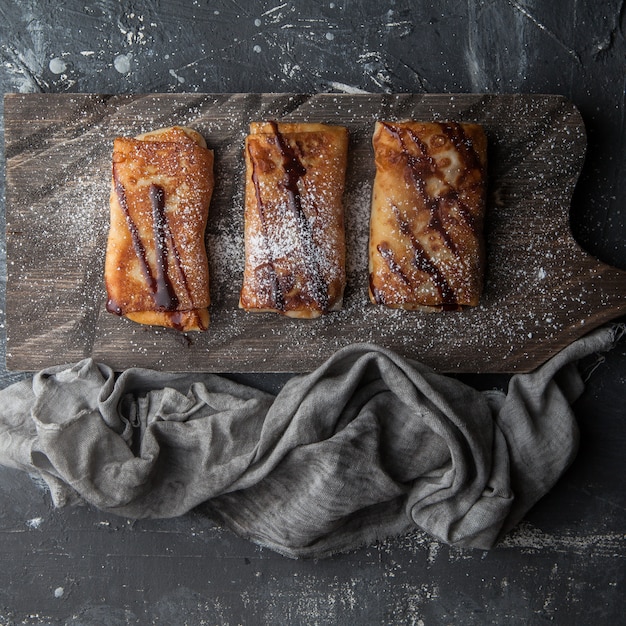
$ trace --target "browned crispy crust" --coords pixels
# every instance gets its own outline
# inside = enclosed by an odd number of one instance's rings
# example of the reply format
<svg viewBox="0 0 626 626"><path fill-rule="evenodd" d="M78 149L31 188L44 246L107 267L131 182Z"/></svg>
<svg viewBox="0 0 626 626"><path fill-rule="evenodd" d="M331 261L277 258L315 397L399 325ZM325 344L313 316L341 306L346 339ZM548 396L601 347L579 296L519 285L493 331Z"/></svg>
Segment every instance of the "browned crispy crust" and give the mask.
<svg viewBox="0 0 626 626"><path fill-rule="evenodd" d="M245 143L246 176L245 197L245 266L239 306L249 311L270 311L301 318L314 318L341 307L345 283L345 238L342 200L347 159L348 133L345 127L308 123L254 122Z"/></svg>
<svg viewBox="0 0 626 626"><path fill-rule="evenodd" d="M434 310L457 310L478 304L483 287L485 259L483 228L485 208L487 141L481 125L444 122L410 122L377 122L373 138L376 172L372 196L369 253L369 294L372 302L396 308Z"/></svg>
<svg viewBox="0 0 626 626"><path fill-rule="evenodd" d="M187 128L171 127L131 138L119 137L114 140L112 178L110 200L110 224L105 263L105 282L108 296L107 310L118 315L122 315L138 323L170 327L185 331L207 329L209 321L209 274L204 235L213 187L213 152L207 149L205 141L197 132Z"/></svg>

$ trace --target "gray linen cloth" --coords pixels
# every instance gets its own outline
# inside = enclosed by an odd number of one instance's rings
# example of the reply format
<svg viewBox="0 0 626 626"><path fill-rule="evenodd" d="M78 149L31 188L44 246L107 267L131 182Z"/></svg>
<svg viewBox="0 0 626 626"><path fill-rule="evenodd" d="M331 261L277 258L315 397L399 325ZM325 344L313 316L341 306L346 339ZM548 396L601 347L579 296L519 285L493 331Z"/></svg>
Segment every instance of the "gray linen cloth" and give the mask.
<svg viewBox="0 0 626 626"><path fill-rule="evenodd" d="M575 456L579 434L570 405L584 388L575 364L580 358L610 348L624 328L616 326L599 330L572 344L535 372L511 377L508 393L483 392L373 345L353 345L339 351L314 372L289 380L276 397L216 375L163 373L142 369L129 369L116 376L110 368L88 359L71 366L50 368L0 391L0 463L40 475L49 485L55 506L84 501L105 511L132 518L180 516L194 507L249 539L291 557L323 557L418 527L441 541L466 547L490 549L554 484Z"/></svg>

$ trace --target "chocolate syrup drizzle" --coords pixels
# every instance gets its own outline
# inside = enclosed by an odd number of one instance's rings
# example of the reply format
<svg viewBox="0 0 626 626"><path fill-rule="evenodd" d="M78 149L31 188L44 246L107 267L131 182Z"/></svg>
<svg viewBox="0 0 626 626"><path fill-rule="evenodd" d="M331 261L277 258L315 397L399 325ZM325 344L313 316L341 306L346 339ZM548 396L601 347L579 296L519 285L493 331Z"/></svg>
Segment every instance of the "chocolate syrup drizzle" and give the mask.
<svg viewBox="0 0 626 626"><path fill-rule="evenodd" d="M176 311L179 301L172 283L168 275L168 250L172 250L172 257L175 261L177 270L185 289L190 296L186 278L168 221L165 209L165 193L162 187L155 184L151 184L148 191L152 207L153 233L155 247L156 273L155 277L148 262L146 251L137 226L130 213L125 190L114 166L113 173L114 189L132 239L133 246L149 290L153 298L157 310L164 311ZM108 299L106 307L108 311L120 315L124 314L121 306L112 299Z"/></svg>
<svg viewBox="0 0 626 626"><path fill-rule="evenodd" d="M408 285L410 281L409 280L403 271L401 267L395 260L392 249L385 243L377 244L377 250L383 259L385 259L392 273L396 274L401 281L406 285Z"/></svg>
<svg viewBox="0 0 626 626"><path fill-rule="evenodd" d="M456 254L456 244L451 238L441 219L441 197L434 198L427 193L425 187L426 176L436 176L441 180L442 176L434 160L428 153L427 147L411 129L407 129L407 133L411 140L420 150L422 157L417 157L408 150L401 134L387 125L388 130L393 133L400 143L403 154L407 160L410 180L419 192L430 213L429 227L438 232L449 249Z"/></svg>
<svg viewBox="0 0 626 626"><path fill-rule="evenodd" d="M256 201L260 222L262 235L264 242L264 246L268 260L267 265L272 286L272 301L277 309L281 311L285 309L285 303L283 294L275 267L275 260L272 256L267 229L267 220L265 214L265 210L260 191L260 185L254 159L249 148L248 151L252 165L252 171L251 176L255 192Z"/></svg>
<svg viewBox="0 0 626 626"><path fill-rule="evenodd" d="M403 219L397 206L392 204L392 209L402 233L409 238L414 251L414 256L413 261L418 270L428 274L439 291L441 296L443 308L453 310L459 307L455 292L451 287L446 278L437 266L430 258L428 254L416 237L409 223Z"/></svg>
<svg viewBox="0 0 626 626"><path fill-rule="evenodd" d="M419 193L425 206L429 209L430 215L428 227L438 232L445 244L458 259L458 249L442 219L442 206L454 204L460 217L464 220L474 233L476 228L475 219L468 207L460 198L458 191L449 185L434 159L428 152L427 146L411 129L407 129L407 134L410 139L419 149L420 155L416 156L408 149L403 136L400 131L388 124L382 123L384 128L399 142L402 154L406 160L409 180ZM402 232L409 237L415 254L414 261L417 268L430 276L435 286L439 289L444 309L458 309L458 302L456 296L445 277L416 238L409 224L402 217L397 207L393 205L392 209ZM460 125L455 123L440 123L439 127L461 155L463 162L467 164L466 170L477 169L482 170L482 164ZM426 192L425 181L428 176L436 176L448 187L447 191L435 199ZM394 271L388 254L383 256L390 266L390 270Z"/></svg>
<svg viewBox="0 0 626 626"><path fill-rule="evenodd" d="M156 259L156 287L153 291L153 297L156 305L160 310L169 311L176 310L179 301L168 275L168 234L170 234L165 209L165 194L163 188L151 183L149 190L149 195L152 206L153 225ZM174 255L179 265L178 255Z"/></svg>
<svg viewBox="0 0 626 626"><path fill-rule="evenodd" d="M145 248L141 239L137 226L131 216L127 201L125 189L118 176L115 166L113 168L113 176L114 186L119 205L125 218L131 237L132 243L143 273L152 292L155 288L155 283L147 259ZM114 313L118 311L120 307L115 307Z"/></svg>
<svg viewBox="0 0 626 626"><path fill-rule="evenodd" d="M313 292L312 296L322 311L328 311L329 299L325 283L316 261L314 244L309 222L303 209L301 194L298 184L300 180L306 173L306 169L295 151L284 138L275 121L269 123L275 138L275 143L281 156L283 169L285 173L282 185L287 195L288 204L296 220L298 227L299 235L306 266L309 272ZM274 259L269 258L268 264L274 287L274 302L277 309L284 310L285 306L284 296L275 270ZM267 244L267 233L265 212L258 179L254 165L254 161L251 157L253 165L252 179L255 189L257 204L265 239Z"/></svg>

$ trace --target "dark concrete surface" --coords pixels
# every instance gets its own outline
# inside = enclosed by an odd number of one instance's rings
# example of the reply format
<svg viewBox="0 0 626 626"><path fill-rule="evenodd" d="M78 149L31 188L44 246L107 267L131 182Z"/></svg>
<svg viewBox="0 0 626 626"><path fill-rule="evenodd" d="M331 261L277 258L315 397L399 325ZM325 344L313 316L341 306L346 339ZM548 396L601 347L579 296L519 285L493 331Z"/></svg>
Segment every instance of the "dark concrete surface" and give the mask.
<svg viewBox="0 0 626 626"><path fill-rule="evenodd" d="M466 551L439 544L418 531L408 536L320 562L294 562L259 548L213 526L199 510L176 520L130 522L87 508L54 510L45 491L24 474L0 467L0 624L108 625L145 624L625 624L626 492L624 487L626 436L626 346L623 342L601 360L590 359L583 364L590 374L586 391L575 407L582 434L580 454L565 476L503 543L491 552ZM626 269L626 145L625 133L626 3L622 0L460 0L375 2L371 0L301 1L149 0L0 0L0 82L3 92L160 92L317 91L548 93L564 94L579 107L587 125L589 145L586 163L571 209L572 230L582 246L602 260ZM239 379L275 391L286 377L250 374ZM505 387L506 376L465 376L478 388ZM0 380L3 386L23 375L1 369ZM4 242L0 259L2 287L7 279Z"/></svg>

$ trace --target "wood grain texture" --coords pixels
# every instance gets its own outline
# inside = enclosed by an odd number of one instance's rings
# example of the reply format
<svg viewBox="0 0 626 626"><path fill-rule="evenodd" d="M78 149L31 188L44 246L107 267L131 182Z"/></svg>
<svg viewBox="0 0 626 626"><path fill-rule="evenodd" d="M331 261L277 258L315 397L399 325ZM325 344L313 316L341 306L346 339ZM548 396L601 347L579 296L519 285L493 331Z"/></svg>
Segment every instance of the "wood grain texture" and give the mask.
<svg viewBox="0 0 626 626"><path fill-rule="evenodd" d="M585 128L579 112L561 96L502 95L166 94L112 96L91 94L10 94L5 97L5 137L7 168L7 365L12 369L30 370L91 356L117 369L139 366L175 371L196 370L230 372L298 372L313 369L337 349L355 342L373 342L447 372L507 372L531 370L576 338L626 310L626 273L602 264L582 250L569 233L569 206L585 153ZM369 304L367 297L367 236L370 192L373 175L371 136L375 119L409 119L481 122L489 138L488 267L485 292L480 307L459 313L433 314L387 310ZM171 124L187 124L201 132L216 154L216 185L207 231L211 272L212 322L209 332L184 336L174 331L142 327L105 312L102 267L108 223L108 192L112 139L118 135L131 135ZM270 314L249 314L236 308L243 268L243 141L250 121L265 119L327 122L347 125L350 133L350 153L345 200L348 252L348 282L344 310L317 320L293 320Z"/></svg>

